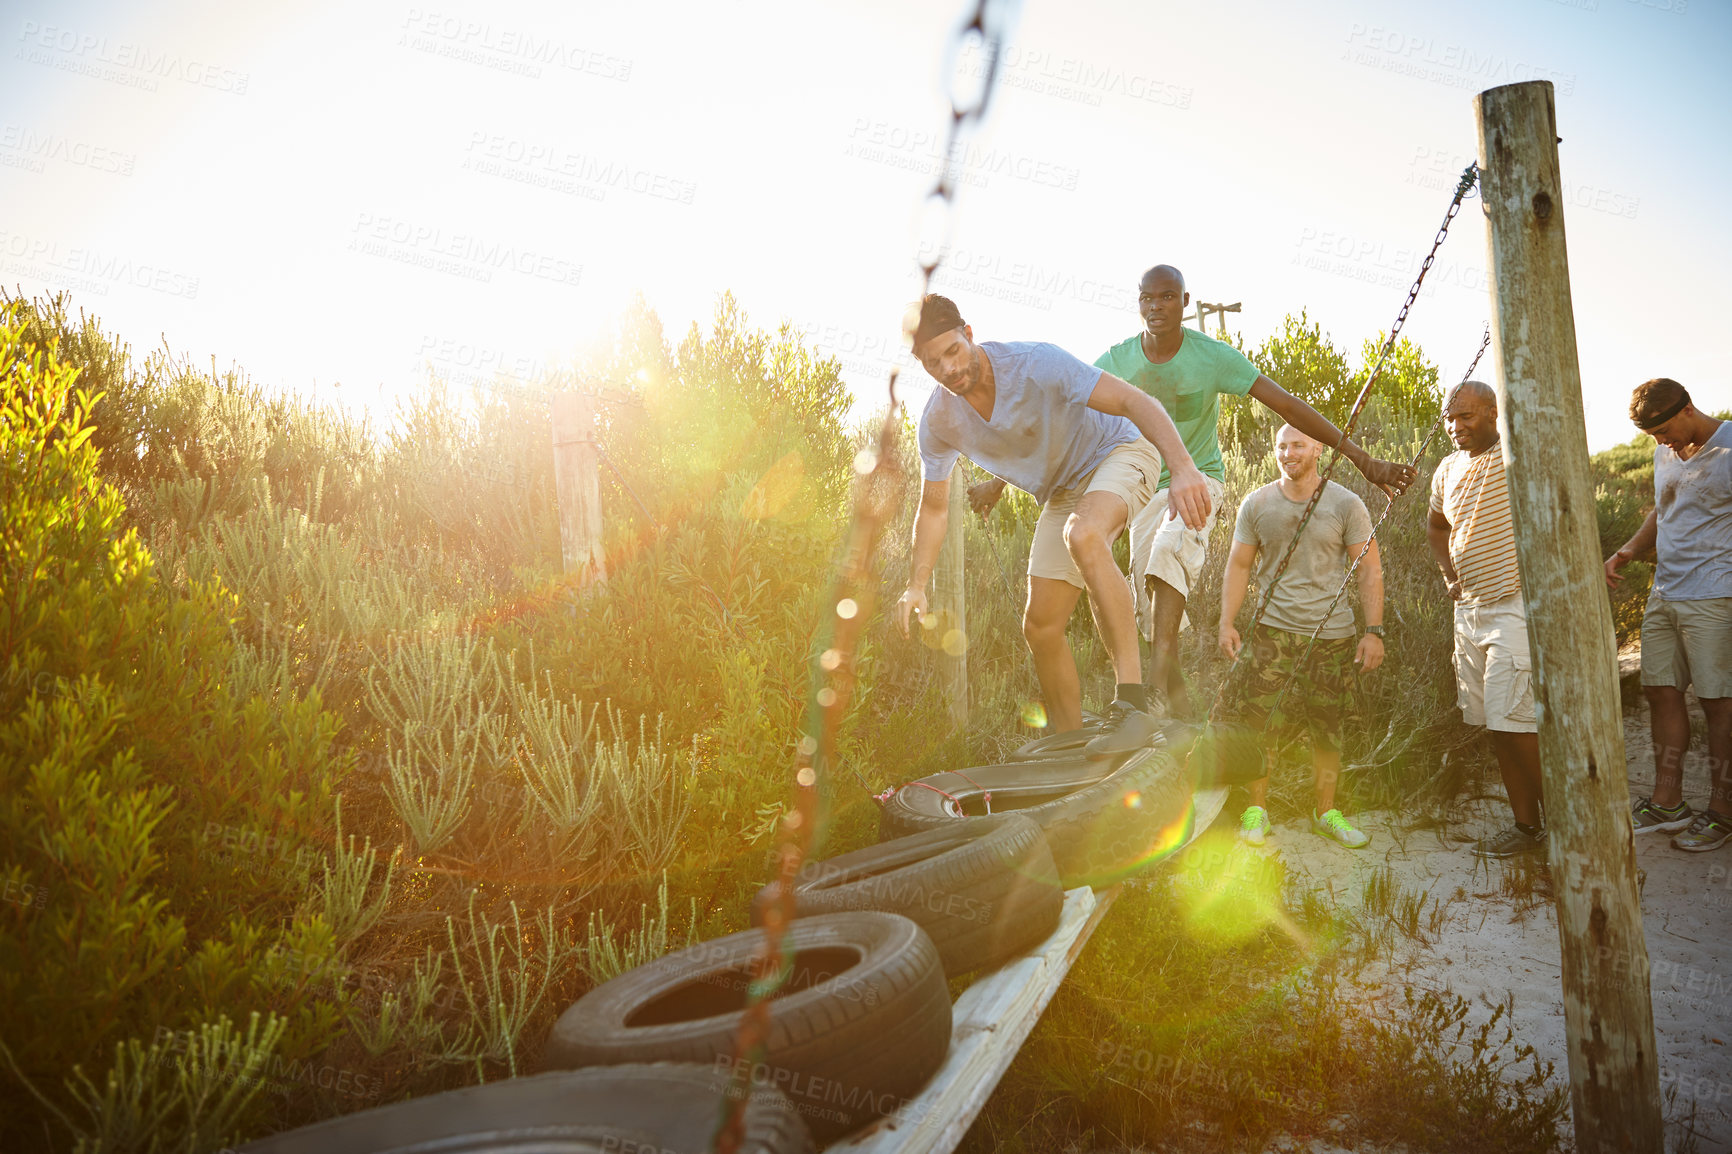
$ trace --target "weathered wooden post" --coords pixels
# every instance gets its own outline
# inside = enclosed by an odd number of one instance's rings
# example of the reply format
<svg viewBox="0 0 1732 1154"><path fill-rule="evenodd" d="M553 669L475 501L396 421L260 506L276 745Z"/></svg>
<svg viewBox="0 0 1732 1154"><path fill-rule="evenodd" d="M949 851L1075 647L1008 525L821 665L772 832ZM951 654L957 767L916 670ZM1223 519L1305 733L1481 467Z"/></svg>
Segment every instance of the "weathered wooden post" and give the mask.
<svg viewBox="0 0 1732 1154"><path fill-rule="evenodd" d="M1489 89L1477 97L1482 197L1489 220L1489 268L1502 440L1533 658L1545 805L1562 951L1562 982L1576 1143L1582 1151L1662 1151L1662 1122L1647 956L1636 879L1614 634L1600 557L1568 274L1553 85L1537 80Z"/></svg>
<svg viewBox="0 0 1732 1154"><path fill-rule="evenodd" d="M950 488L948 529L934 570L932 606L938 635L932 639L937 645L953 730L965 726L969 716L964 549L966 519L969 515L965 469L959 466L953 473Z"/></svg>
<svg viewBox="0 0 1732 1154"><path fill-rule="evenodd" d="M556 392L552 399L552 436L564 572L577 576L580 585L606 580L597 452L592 399L579 391Z"/></svg>

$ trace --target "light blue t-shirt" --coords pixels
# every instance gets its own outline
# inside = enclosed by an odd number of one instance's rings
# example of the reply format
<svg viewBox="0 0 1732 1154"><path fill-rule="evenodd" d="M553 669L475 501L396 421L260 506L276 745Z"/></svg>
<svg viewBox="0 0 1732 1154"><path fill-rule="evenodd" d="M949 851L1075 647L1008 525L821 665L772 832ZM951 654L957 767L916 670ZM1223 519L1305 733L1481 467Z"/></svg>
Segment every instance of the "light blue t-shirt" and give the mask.
<svg viewBox="0 0 1732 1154"><path fill-rule="evenodd" d="M1657 559L1652 594L1665 600L1692 601L1732 597L1732 421L1722 421L1717 431L1687 460L1681 460L1673 449L1662 445L1655 449L1655 490L1658 513Z"/></svg>
<svg viewBox="0 0 1732 1154"><path fill-rule="evenodd" d="M1112 450L1141 437L1132 421L1086 407L1102 373L1054 344L1035 342L982 342L979 347L992 365L997 390L991 420L984 420L968 402L940 386L931 394L917 428L925 481L947 480L962 453L991 474L1033 495L1043 506L1055 490L1071 488L1091 474Z"/></svg>

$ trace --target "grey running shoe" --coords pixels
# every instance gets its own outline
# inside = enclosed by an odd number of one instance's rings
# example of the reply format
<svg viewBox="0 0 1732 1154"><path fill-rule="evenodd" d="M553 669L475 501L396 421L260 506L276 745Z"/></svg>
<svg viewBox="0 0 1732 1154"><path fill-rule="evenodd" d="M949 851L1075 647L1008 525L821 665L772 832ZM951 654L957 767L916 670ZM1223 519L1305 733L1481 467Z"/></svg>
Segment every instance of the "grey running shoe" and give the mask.
<svg viewBox="0 0 1732 1154"><path fill-rule="evenodd" d="M1338 808L1332 808L1319 816L1314 813L1312 820L1312 832L1349 848L1360 848L1368 844L1371 836L1351 825Z"/></svg>
<svg viewBox="0 0 1732 1154"><path fill-rule="evenodd" d="M1246 808L1242 815L1239 837L1250 845L1257 846L1263 845L1270 828L1270 824L1267 813L1264 807L1253 805Z"/></svg>
<svg viewBox="0 0 1732 1154"><path fill-rule="evenodd" d="M1705 852L1719 848L1732 838L1732 820L1722 816L1709 809L1697 814L1686 831L1671 838L1673 847L1690 852Z"/></svg>
<svg viewBox="0 0 1732 1154"><path fill-rule="evenodd" d="M1154 718L1122 700L1114 700L1105 711L1100 732L1085 748L1085 756L1094 759L1105 758L1131 752L1153 744L1158 731Z"/></svg>
<svg viewBox="0 0 1732 1154"><path fill-rule="evenodd" d="M1476 857L1491 859L1505 859L1525 853L1537 852L1544 855L1546 843L1546 832L1543 828L1533 835L1525 832L1518 826L1513 824L1492 837L1480 840L1472 849Z"/></svg>
<svg viewBox="0 0 1732 1154"><path fill-rule="evenodd" d="M1688 805L1681 802L1678 806L1670 808L1658 806L1649 798L1642 798L1632 804L1632 815L1633 833L1638 834L1653 832L1672 832L1685 829L1690 825L1695 815Z"/></svg>

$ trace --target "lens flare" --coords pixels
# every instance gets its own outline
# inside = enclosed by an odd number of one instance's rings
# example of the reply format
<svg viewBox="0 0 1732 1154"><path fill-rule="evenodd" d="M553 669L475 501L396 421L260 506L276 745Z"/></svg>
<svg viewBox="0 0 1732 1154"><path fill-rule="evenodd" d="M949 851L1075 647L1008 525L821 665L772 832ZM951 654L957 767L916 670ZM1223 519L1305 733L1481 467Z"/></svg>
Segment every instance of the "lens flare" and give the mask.
<svg viewBox="0 0 1732 1154"><path fill-rule="evenodd" d="M1020 710L1020 719L1025 726L1038 729L1047 727L1048 723L1047 715L1043 703L1036 701L1023 703Z"/></svg>

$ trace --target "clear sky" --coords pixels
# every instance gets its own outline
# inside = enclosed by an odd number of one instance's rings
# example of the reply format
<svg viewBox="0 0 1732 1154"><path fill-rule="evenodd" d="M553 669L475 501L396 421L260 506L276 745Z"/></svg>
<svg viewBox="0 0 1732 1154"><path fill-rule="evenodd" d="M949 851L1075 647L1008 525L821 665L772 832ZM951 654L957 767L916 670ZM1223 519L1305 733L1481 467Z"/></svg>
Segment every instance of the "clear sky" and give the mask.
<svg viewBox="0 0 1732 1154"><path fill-rule="evenodd" d="M717 1L701 4L475 2L247 4L0 0L0 281L29 293L62 287L140 350L160 346L241 366L267 384L364 401L387 397L433 369L458 380L567 362L641 291L675 339L731 288L759 326L789 320L836 357L864 401L881 398L903 307L915 292L916 209L937 158L947 40L961 4ZM1476 141L1471 97L1483 87L1541 77L1556 83L1573 292L1591 445L1627 440L1627 391L1647 376L1673 375L1714 408L1732 404L1732 356L1719 333L1732 293L1720 266L1732 249L1726 191L1732 183L1732 5L1723 0L1221 1L1182 5L1024 0L997 105L967 164L948 286L982 339L1050 339L1089 359L1135 331L1134 281L1152 262L1179 264L1200 299L1243 303L1235 323L1253 344L1302 307L1350 350L1390 323ZM1485 224L1476 201L1458 221L1406 330L1453 377L1477 344L1487 313ZM915 400L933 385L915 369L907 390Z"/></svg>

